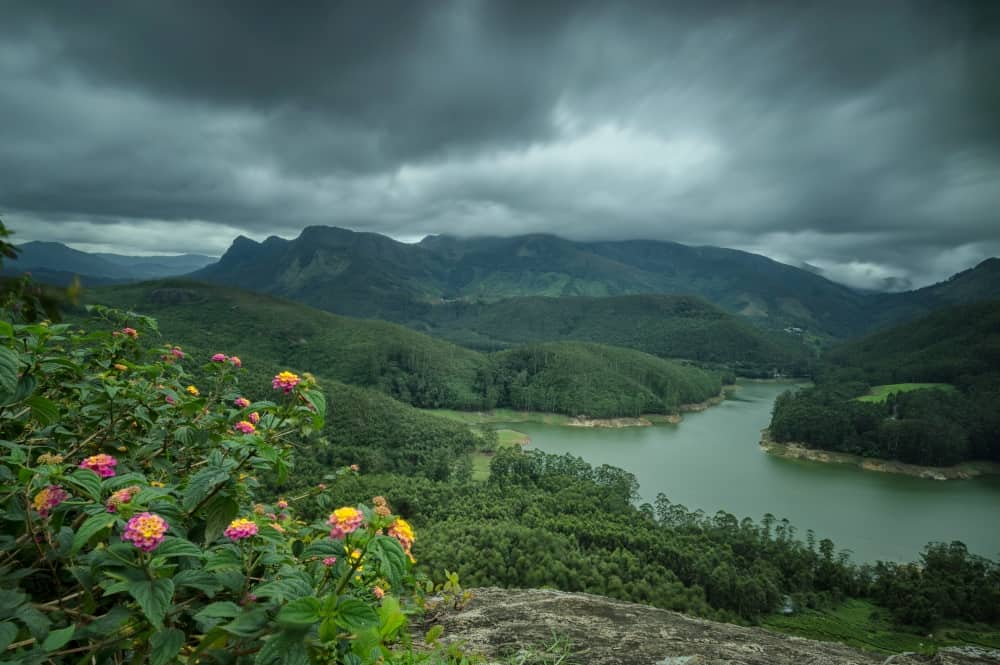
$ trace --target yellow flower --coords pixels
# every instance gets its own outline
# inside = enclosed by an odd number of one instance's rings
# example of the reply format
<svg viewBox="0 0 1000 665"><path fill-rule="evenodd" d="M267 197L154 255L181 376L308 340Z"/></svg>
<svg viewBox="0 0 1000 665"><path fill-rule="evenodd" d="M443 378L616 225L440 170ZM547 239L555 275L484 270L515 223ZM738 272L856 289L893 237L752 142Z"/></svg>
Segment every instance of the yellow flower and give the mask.
<svg viewBox="0 0 1000 665"><path fill-rule="evenodd" d="M199 396L200 392L194 385L190 385L186 387L186 392L187 392L193 396Z"/></svg>
<svg viewBox="0 0 1000 665"><path fill-rule="evenodd" d="M112 366L116 369L120 371L125 371L129 368L125 365L120 363L116 363Z"/></svg>
<svg viewBox="0 0 1000 665"><path fill-rule="evenodd" d="M165 483L158 481L150 481L150 485L153 487L161 488L165 487Z"/></svg>

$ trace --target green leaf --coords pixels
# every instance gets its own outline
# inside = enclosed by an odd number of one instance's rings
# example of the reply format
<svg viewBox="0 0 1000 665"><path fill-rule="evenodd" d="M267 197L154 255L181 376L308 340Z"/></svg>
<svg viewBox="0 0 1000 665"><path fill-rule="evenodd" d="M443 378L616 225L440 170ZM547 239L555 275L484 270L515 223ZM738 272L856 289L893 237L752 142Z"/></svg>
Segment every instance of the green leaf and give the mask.
<svg viewBox="0 0 1000 665"><path fill-rule="evenodd" d="M388 579L392 588L398 588L402 577L406 570L406 555L399 542L394 538L387 536L376 536L369 545L368 551L378 559L378 568L380 575Z"/></svg>
<svg viewBox="0 0 1000 665"><path fill-rule="evenodd" d="M26 605L19 608L15 617L23 622L33 637L39 641L43 641L47 636L51 622L47 616L35 608Z"/></svg>
<svg viewBox="0 0 1000 665"><path fill-rule="evenodd" d="M254 665L309 665L308 653L305 646L305 635L300 631L290 631L286 630L267 639L258 653L254 661Z"/></svg>
<svg viewBox="0 0 1000 665"><path fill-rule="evenodd" d="M0 622L0 653L4 652L17 636L18 630L15 624L6 621L4 622Z"/></svg>
<svg viewBox="0 0 1000 665"><path fill-rule="evenodd" d="M229 601L220 601L209 604L195 615L195 619L202 621L209 619L234 619L242 613L241 608L233 602Z"/></svg>
<svg viewBox="0 0 1000 665"><path fill-rule="evenodd" d="M74 536L70 554L76 554L93 538L104 529L110 527L115 523L117 518L112 514L103 513L89 517L81 526Z"/></svg>
<svg viewBox="0 0 1000 665"><path fill-rule="evenodd" d="M374 610L365 602L350 597L346 597L338 604L336 620L338 624L352 631L360 631L378 624L378 618Z"/></svg>
<svg viewBox="0 0 1000 665"><path fill-rule="evenodd" d="M256 637L260 632L268 623L268 616L266 611L262 608L258 608L252 610L243 612L233 621L220 627L228 633L242 637Z"/></svg>
<svg viewBox="0 0 1000 665"><path fill-rule="evenodd" d="M32 417L44 427L47 427L52 424L59 421L60 413L56 403L40 394L27 399L26 404L30 406Z"/></svg>
<svg viewBox="0 0 1000 665"><path fill-rule="evenodd" d="M167 665L175 660L185 642L185 635L182 631L173 628L155 632L151 639L150 665Z"/></svg>
<svg viewBox="0 0 1000 665"><path fill-rule="evenodd" d="M281 608L276 618L279 623L287 626L296 627L305 627L310 626L320 621L320 603L319 599L313 596L308 596L291 601Z"/></svg>
<svg viewBox="0 0 1000 665"><path fill-rule="evenodd" d="M179 537L167 536L160 545L156 548L154 556L167 558L182 557L190 557L201 558L203 554L202 550L188 540Z"/></svg>
<svg viewBox="0 0 1000 665"><path fill-rule="evenodd" d="M298 558L307 559L318 557L337 556L338 558L344 556L344 546L343 542L325 538L314 540L305 547Z"/></svg>
<svg viewBox="0 0 1000 665"><path fill-rule="evenodd" d="M92 469L78 469L64 478L66 481L83 492L90 499L97 502L101 502L101 479Z"/></svg>
<svg viewBox="0 0 1000 665"><path fill-rule="evenodd" d="M204 534L204 543L211 543L221 536L229 524L239 514L239 505L231 498L218 495L206 504L207 515Z"/></svg>
<svg viewBox="0 0 1000 665"><path fill-rule="evenodd" d="M278 603L298 599L312 594L313 588L311 578L303 571L294 571L286 576L258 586L252 591L259 597L268 597Z"/></svg>
<svg viewBox="0 0 1000 665"><path fill-rule="evenodd" d="M9 323L5 321L0 321L0 336L6 337L8 338L13 337L14 331L13 326Z"/></svg>
<svg viewBox="0 0 1000 665"><path fill-rule="evenodd" d="M43 650L50 652L58 650L67 644L73 636L76 626L72 625L67 627L49 632L48 636L42 644Z"/></svg>
<svg viewBox="0 0 1000 665"><path fill-rule="evenodd" d="M174 591L174 583L168 579L157 579L152 581L145 581L134 583L130 586L129 591L153 626L158 629L163 629L163 619L170 606Z"/></svg>
<svg viewBox="0 0 1000 665"><path fill-rule="evenodd" d="M425 644L434 645L444 632L444 628L441 624L437 624L428 630L424 638Z"/></svg>
<svg viewBox="0 0 1000 665"><path fill-rule="evenodd" d="M379 628L379 634L382 640L391 639L406 623L406 619L405 615L400 608L399 602L395 597L387 596L383 600L378 610Z"/></svg>
<svg viewBox="0 0 1000 665"><path fill-rule="evenodd" d="M174 582L177 587L187 587L197 589L203 592L211 598L218 592L221 587L215 576L202 570L186 570L176 574L173 578Z"/></svg>
<svg viewBox="0 0 1000 665"><path fill-rule="evenodd" d="M200 471L192 476L183 494L182 505L184 510L190 512L218 485L230 479L230 475L226 470L215 468L208 468Z"/></svg>
<svg viewBox="0 0 1000 665"><path fill-rule="evenodd" d="M4 403L9 399L14 396L17 389L19 357L17 353L6 347L0 346L0 403Z"/></svg>

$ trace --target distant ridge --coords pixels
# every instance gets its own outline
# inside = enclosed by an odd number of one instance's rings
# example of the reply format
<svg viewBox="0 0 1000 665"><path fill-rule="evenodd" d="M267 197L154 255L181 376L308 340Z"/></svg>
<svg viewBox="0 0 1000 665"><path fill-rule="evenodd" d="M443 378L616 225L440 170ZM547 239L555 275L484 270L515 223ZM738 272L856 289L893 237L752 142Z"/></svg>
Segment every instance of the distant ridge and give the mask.
<svg viewBox="0 0 1000 665"><path fill-rule="evenodd" d="M218 262L194 272L193 278L251 289L296 300L336 313L441 328L441 320L457 310L453 303L487 304L518 297L612 297L641 294L695 295L767 329L842 339L917 316L949 304L1000 297L1000 260L991 259L940 284L914 291L891 294L865 294L810 272L743 251L713 247L695 247L664 241L577 242L546 234L500 237L461 238L447 235L428 236L416 244L405 244L375 233L363 233L335 227L316 226L305 228L297 239L271 238L261 244L240 236Z"/></svg>
<svg viewBox="0 0 1000 665"><path fill-rule="evenodd" d="M94 285L118 282L144 280L185 274L203 267L215 261L214 257L194 254L146 256L132 256L109 253L90 253L74 249L57 242L31 241L18 246L20 253L17 260L7 262L4 267L5 274L18 274L31 271L38 280L60 285L70 282L78 275L85 284Z"/></svg>

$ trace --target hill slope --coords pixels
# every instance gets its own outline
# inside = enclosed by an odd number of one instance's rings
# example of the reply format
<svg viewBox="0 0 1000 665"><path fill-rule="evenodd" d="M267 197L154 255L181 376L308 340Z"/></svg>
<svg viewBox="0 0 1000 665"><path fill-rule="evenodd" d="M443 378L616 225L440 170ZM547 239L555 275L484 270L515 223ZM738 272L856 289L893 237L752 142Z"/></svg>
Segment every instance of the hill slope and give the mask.
<svg viewBox="0 0 1000 665"><path fill-rule="evenodd" d="M5 273L32 272L40 281L61 285L79 275L86 284L94 285L120 281L131 281L179 275L194 271L216 261L213 257L189 254L174 256L131 256L107 253L89 253L73 249L61 243L32 241L18 246L20 256L3 267Z"/></svg>
<svg viewBox="0 0 1000 665"><path fill-rule="evenodd" d="M702 401L720 392L720 376L627 349L567 342L550 344L522 353L514 351L488 355L465 349L392 323L342 317L298 304L235 289L177 280L107 287L90 292L92 301L130 309L156 317L167 340L188 345L205 359L217 352L256 358L274 365L291 364L352 385L373 388L414 406L477 409L501 406L605 417L634 414L637 406L652 413L672 413L680 403ZM551 395L564 387L573 387L557 400Z"/></svg>

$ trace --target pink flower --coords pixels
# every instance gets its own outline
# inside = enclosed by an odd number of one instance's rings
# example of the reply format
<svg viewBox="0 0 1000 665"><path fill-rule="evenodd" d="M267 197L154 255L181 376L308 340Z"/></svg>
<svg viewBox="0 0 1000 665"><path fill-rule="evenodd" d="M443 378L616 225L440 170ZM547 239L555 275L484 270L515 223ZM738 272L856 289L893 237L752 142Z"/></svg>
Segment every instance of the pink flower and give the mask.
<svg viewBox="0 0 1000 665"><path fill-rule="evenodd" d="M243 607L250 604L256 602L258 598L254 593L248 593L241 599L240 603Z"/></svg>
<svg viewBox="0 0 1000 665"><path fill-rule="evenodd" d="M250 421L243 420L234 424L233 428L238 431L244 434L253 434L256 428Z"/></svg>
<svg viewBox="0 0 1000 665"><path fill-rule="evenodd" d="M168 404L172 405L176 405L176 399L169 395L165 395L165 400Z"/></svg>
<svg viewBox="0 0 1000 665"><path fill-rule="evenodd" d="M331 567L336 563L337 559L336 557L331 556L323 559L322 562L324 566Z"/></svg>
<svg viewBox="0 0 1000 665"><path fill-rule="evenodd" d="M126 327L120 330L121 333L134 339L138 338L138 331L130 327Z"/></svg>
<svg viewBox="0 0 1000 665"><path fill-rule="evenodd" d="M229 526L225 529L224 534L233 541L237 541L253 537L258 533L258 525L252 521L245 518L239 518L231 522Z"/></svg>
<svg viewBox="0 0 1000 665"><path fill-rule="evenodd" d="M105 454L99 454L88 457L79 464L79 468L87 468L92 470L103 478L112 477L116 474L114 468L117 464L117 460L112 456Z"/></svg>
<svg viewBox="0 0 1000 665"><path fill-rule="evenodd" d="M250 405L250 401L242 396L235 399L233 403L236 407L241 409L246 407Z"/></svg>
<svg viewBox="0 0 1000 665"><path fill-rule="evenodd" d="M251 412L248 417L250 422L255 425L259 423L260 417L259 412Z"/></svg>
<svg viewBox="0 0 1000 665"><path fill-rule="evenodd" d="M273 377L272 384L273 389L277 390L281 390L286 394L290 393L301 381L301 378L297 375L288 371L283 371Z"/></svg>
<svg viewBox="0 0 1000 665"><path fill-rule="evenodd" d="M228 359L229 361L234 367L239 368L241 367L241 362L240 358L236 356L233 356Z"/></svg>
<svg viewBox="0 0 1000 665"><path fill-rule="evenodd" d="M133 517L127 522L122 539L130 542L142 551L151 552L163 542L166 530L170 527L163 518L153 513L143 512Z"/></svg>
<svg viewBox="0 0 1000 665"><path fill-rule="evenodd" d="M381 599L384 597L385 593L383 589L378 586L372 587L372 591L376 598Z"/></svg>
<svg viewBox="0 0 1000 665"><path fill-rule="evenodd" d="M133 485L113 493L105 504L108 512L115 513L120 505L125 503L129 503L133 497L141 491L141 487Z"/></svg>
<svg viewBox="0 0 1000 665"><path fill-rule="evenodd" d="M348 468L353 472L359 472L360 468L358 464L353 464Z"/></svg>
<svg viewBox="0 0 1000 665"><path fill-rule="evenodd" d="M226 362L227 358L225 354L220 353L216 353L211 357L211 361L214 362L221 363Z"/></svg>
<svg viewBox="0 0 1000 665"><path fill-rule="evenodd" d="M178 359L184 359L185 355L181 348L175 345L171 350L171 354Z"/></svg>
<svg viewBox="0 0 1000 665"><path fill-rule="evenodd" d="M57 485L49 485L41 490L33 499L33 505L36 511L44 518L48 516L53 509L68 498L67 492Z"/></svg>
<svg viewBox="0 0 1000 665"><path fill-rule="evenodd" d="M361 511L352 507L341 507L331 513L326 523L331 526L330 537L339 539L355 531L362 524L364 517Z"/></svg>
<svg viewBox="0 0 1000 665"><path fill-rule="evenodd" d="M279 500L276 504L277 508L281 509L282 510L287 509L288 505L289 505L287 501L283 499L279 499Z"/></svg>

